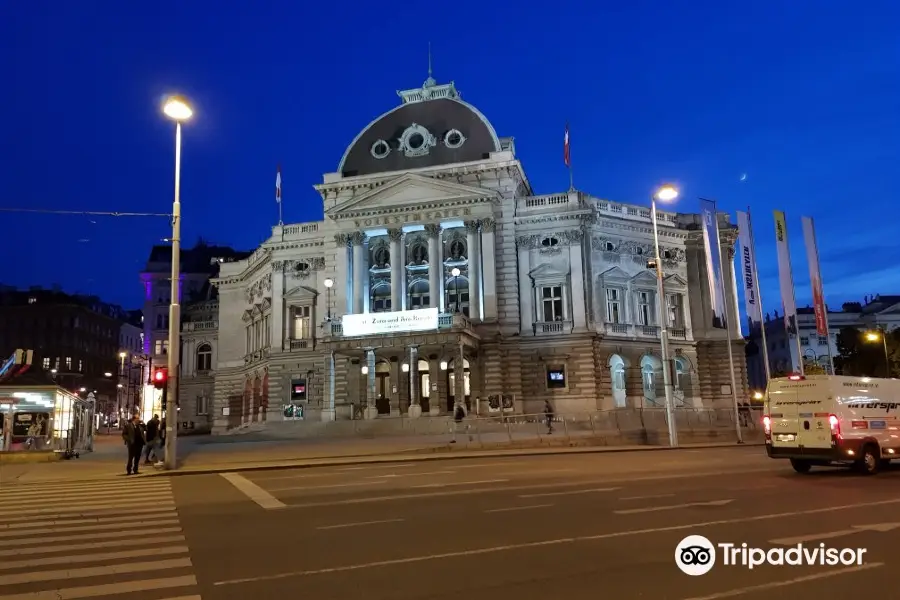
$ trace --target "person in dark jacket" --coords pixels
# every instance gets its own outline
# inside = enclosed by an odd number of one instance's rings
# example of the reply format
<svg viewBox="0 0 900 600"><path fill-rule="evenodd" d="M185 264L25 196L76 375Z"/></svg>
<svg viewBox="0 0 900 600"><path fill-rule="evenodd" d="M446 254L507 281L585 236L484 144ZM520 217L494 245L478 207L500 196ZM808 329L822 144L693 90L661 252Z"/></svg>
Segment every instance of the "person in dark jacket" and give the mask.
<svg viewBox="0 0 900 600"><path fill-rule="evenodd" d="M141 421L139 414L134 414L131 420L125 423L122 432L122 436L128 452L128 460L126 464L126 475L139 474L139 468L140 460L144 444L146 440L146 435L144 425Z"/></svg>
<svg viewBox="0 0 900 600"><path fill-rule="evenodd" d="M161 435L159 415L154 414L150 421L146 423L146 448L144 454L144 465L151 465L151 454L158 459L160 455L160 445Z"/></svg>
<svg viewBox="0 0 900 600"><path fill-rule="evenodd" d="M544 413L547 429L548 434L553 434L553 421L555 417L553 408L549 401L550 400L545 400Z"/></svg>

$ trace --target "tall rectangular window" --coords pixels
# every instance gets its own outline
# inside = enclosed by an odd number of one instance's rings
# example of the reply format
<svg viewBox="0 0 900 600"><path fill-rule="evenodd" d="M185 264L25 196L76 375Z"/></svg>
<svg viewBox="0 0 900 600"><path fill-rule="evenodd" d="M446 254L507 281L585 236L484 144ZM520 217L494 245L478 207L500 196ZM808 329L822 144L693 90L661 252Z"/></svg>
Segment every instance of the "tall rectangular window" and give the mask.
<svg viewBox="0 0 900 600"><path fill-rule="evenodd" d="M652 324L652 301L650 292L638 292L638 324L644 326L648 326Z"/></svg>
<svg viewBox="0 0 900 600"><path fill-rule="evenodd" d="M667 294L667 301L668 327L682 327L683 323L683 313L681 303L681 294Z"/></svg>
<svg viewBox="0 0 900 600"><path fill-rule="evenodd" d="M607 319L609 323L617 324L622 322L621 305L619 290L612 288L606 288L607 310Z"/></svg>
<svg viewBox="0 0 900 600"><path fill-rule="evenodd" d="M564 311L561 286L543 286L541 290L543 317L543 322L564 321Z"/></svg>
<svg viewBox="0 0 900 600"><path fill-rule="evenodd" d="M309 339L312 337L311 306L300 306L298 307L294 307L294 332L293 339Z"/></svg>

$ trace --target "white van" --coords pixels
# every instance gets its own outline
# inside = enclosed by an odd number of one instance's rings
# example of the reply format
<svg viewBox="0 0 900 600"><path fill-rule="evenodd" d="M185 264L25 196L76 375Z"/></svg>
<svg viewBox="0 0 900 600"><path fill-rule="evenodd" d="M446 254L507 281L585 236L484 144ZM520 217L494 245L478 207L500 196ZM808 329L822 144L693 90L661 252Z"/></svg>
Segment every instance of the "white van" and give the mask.
<svg viewBox="0 0 900 600"><path fill-rule="evenodd" d="M793 376L771 379L767 388L763 421L768 457L789 459L796 472L807 473L812 466L838 464L852 465L865 474L874 474L893 458L900 458L900 380L860 377L817 375Z"/></svg>

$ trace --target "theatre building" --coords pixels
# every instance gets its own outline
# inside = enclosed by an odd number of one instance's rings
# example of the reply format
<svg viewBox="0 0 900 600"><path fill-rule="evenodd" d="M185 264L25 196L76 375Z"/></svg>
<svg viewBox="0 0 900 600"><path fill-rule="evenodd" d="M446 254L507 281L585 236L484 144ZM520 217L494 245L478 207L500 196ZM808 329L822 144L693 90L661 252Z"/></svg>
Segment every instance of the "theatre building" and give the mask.
<svg viewBox="0 0 900 600"><path fill-rule="evenodd" d="M559 414L663 405L659 336L669 338L677 406L730 406L731 394L726 331L711 328L710 292L699 215L658 212L665 296L658 299L655 270L647 267L654 251L649 207L603 200L578 190L537 196L532 189L511 138L499 137L486 117L462 99L453 84L439 85L430 77L421 88L400 92L400 105L375 119L351 141L336 169L315 186L322 198L324 217L322 221L275 226L269 239L245 259L222 263L217 279L219 310L212 423L214 432L277 422L403 416L424 418L451 413L456 402L465 402L471 414L539 413L548 399ZM720 214L720 234L726 266L738 232ZM739 397L746 397L746 368L742 360L735 362ZM742 339L733 331L735 357L743 357ZM736 315L736 295L728 294L728 315ZM726 289L733 289L733 269L725 268ZM658 317L659 302L665 303L664 323Z"/></svg>

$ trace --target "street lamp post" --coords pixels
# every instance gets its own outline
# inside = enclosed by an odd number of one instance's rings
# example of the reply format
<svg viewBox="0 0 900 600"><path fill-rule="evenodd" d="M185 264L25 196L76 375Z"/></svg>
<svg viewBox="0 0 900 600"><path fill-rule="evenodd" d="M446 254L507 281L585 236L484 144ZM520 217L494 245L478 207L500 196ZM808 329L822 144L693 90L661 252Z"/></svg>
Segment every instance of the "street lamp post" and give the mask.
<svg viewBox="0 0 900 600"><path fill-rule="evenodd" d="M886 333L884 329L877 329L879 330L867 332L865 336L866 341L873 342L882 341L885 361L885 377L890 379L891 373L890 362L886 339Z"/></svg>
<svg viewBox="0 0 900 600"><path fill-rule="evenodd" d="M331 322L331 292L334 284L334 280L330 278L326 278L323 283L326 289L326 299L327 321Z"/></svg>
<svg viewBox="0 0 900 600"><path fill-rule="evenodd" d="M180 194L181 156L181 124L192 117L193 112L185 98L178 96L170 96L165 103L162 111L176 123L174 196L172 212L170 304L167 359L168 387L168 401L165 413L166 422L165 441L165 468L170 470L176 468L177 404L178 384L179 378L178 373L180 346L180 225L181 217Z"/></svg>
<svg viewBox="0 0 900 600"><path fill-rule="evenodd" d="M460 296L458 288L458 278L461 273L460 268L454 267L450 273L454 279L454 283L453 288L455 299L454 308L454 312L461 312L460 305ZM449 303L449 292L448 294L448 305Z"/></svg>
<svg viewBox="0 0 900 600"><path fill-rule="evenodd" d="M669 369L668 344L668 329L666 325L666 315L664 287L658 229L656 201L670 202L675 200L679 194L678 190L672 185L664 185L659 188L651 198L651 213L654 241L658 295L657 308L660 331L661 356L665 397L665 406L668 428L670 447L678 447L678 441L677 428L674 417L673 393Z"/></svg>

